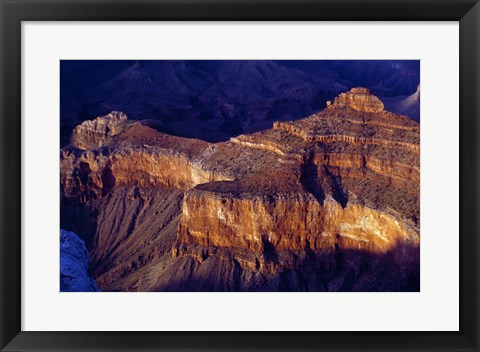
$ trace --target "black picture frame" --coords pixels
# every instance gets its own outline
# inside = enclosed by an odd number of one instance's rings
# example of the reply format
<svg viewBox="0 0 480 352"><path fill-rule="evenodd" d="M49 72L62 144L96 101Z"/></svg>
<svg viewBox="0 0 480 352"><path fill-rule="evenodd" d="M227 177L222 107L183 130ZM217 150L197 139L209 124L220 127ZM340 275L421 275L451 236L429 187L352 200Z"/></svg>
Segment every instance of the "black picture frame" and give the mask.
<svg viewBox="0 0 480 352"><path fill-rule="evenodd" d="M479 192L479 103L480 5L477 0L261 0L122 0L118 1L100 0L0 0L1 22L0 50L1 55L0 136L0 182L0 282L0 348L4 351L174 351L203 351L216 350L239 351L288 350L355 351L365 350L402 351L479 351L479 242L478 238ZM21 331L21 182L22 178L21 159L21 21L148 21L169 20L276 21L281 20L314 21L459 21L460 31L460 260L460 332L29 332Z"/></svg>

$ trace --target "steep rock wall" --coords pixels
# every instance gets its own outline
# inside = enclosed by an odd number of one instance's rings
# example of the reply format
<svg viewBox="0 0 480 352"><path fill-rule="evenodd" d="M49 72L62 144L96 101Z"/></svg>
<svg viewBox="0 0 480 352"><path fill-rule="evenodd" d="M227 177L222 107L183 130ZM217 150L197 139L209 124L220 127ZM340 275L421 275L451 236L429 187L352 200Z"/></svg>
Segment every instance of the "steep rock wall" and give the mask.
<svg viewBox="0 0 480 352"><path fill-rule="evenodd" d="M173 187L183 190L187 190L198 184L215 181L230 181L233 177L204 169L200 163L193 161L184 154L165 151L156 151L141 149L132 150L118 150L106 155L97 151L88 151L80 153L64 150L61 154L61 188L63 196L69 198L76 197L84 201L94 198L99 198L104 193L115 187L124 186L157 187L162 186Z"/></svg>
<svg viewBox="0 0 480 352"><path fill-rule="evenodd" d="M326 199L323 205L309 195L290 195L248 199L234 198L224 195L194 190L186 193L182 208L182 218L178 237L180 242L197 244L206 247L221 247L246 248L260 255L268 249L295 251L302 251L306 249L334 249L336 245L343 249L361 249L376 253L387 251L403 240L417 245L419 239L416 231L392 216L363 206L349 204L344 208L337 202L331 199Z"/></svg>

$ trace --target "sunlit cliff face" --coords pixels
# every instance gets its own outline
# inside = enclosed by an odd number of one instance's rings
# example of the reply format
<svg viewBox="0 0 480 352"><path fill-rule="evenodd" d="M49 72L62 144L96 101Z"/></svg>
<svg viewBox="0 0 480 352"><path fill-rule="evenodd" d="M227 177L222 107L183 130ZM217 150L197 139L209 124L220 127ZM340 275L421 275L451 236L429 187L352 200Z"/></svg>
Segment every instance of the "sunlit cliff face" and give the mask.
<svg viewBox="0 0 480 352"><path fill-rule="evenodd" d="M336 98L325 110L301 120L275 123L272 129L233 138L229 141L215 144L163 134L141 122L131 122L118 113L85 122L75 128L71 146L61 151L61 196L64 204L93 208L101 215L95 222L91 253L93 270L102 289L142 290L173 289L183 281L205 271L205 267L214 260L219 263L214 270L238 265L234 286L213 286L225 291L231 288L261 290L261 283L288 270L301 270L303 263L314 271L317 264L324 268L317 273L324 280L340 269L338 253L355 253L354 262L364 253L369 256L383 256L393 252L399 267L411 265L411 254L418 255L419 239L419 125L406 117L385 111L381 101L364 88L356 88ZM115 234L109 224L122 221L129 198L122 199L123 189L177 190L183 194L181 198L173 197L176 205L161 227L157 222L161 209L139 221L135 216L148 213L153 205L163 203L151 192L146 196L133 196L138 202L129 225L125 226L123 239L107 239ZM150 245L157 241L156 232L168 239L161 251ZM328 289L328 284L302 283L299 287L316 290ZM193 260L189 275L182 271L186 260ZM119 250L123 247L137 254L131 259ZM103 210L110 202L117 204L107 215ZM253 281L254 273L265 275L264 281ZM149 277L140 286L140 271ZM114 256L123 258L120 264L112 260ZM318 256L330 258L318 262ZM143 245L133 245L135 240Z"/></svg>

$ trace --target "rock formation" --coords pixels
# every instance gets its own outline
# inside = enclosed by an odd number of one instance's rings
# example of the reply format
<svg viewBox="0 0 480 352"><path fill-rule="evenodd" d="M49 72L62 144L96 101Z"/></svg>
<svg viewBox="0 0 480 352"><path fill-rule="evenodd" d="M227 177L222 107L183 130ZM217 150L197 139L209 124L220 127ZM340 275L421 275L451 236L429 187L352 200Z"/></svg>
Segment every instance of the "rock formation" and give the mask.
<svg viewBox="0 0 480 352"><path fill-rule="evenodd" d="M88 252L85 244L75 233L61 229L60 232L60 292L84 292L99 291L99 290L95 282L88 273Z"/></svg>
<svg viewBox="0 0 480 352"><path fill-rule="evenodd" d="M123 128L123 122L127 121L127 116L121 112L112 112L106 116L98 117L92 121L88 120L75 127L72 134L70 142L72 146L83 150L90 149L95 149L100 147L113 136L121 132Z"/></svg>
<svg viewBox="0 0 480 352"><path fill-rule="evenodd" d="M342 93L334 100L333 105L329 100L327 103L328 108L335 107L348 107L353 109L357 111L374 112L382 112L384 108L383 103L376 96L372 95L368 89L364 88L353 88L348 92Z"/></svg>
<svg viewBox="0 0 480 352"><path fill-rule="evenodd" d="M419 290L419 125L408 118L385 111L381 101L364 88L356 88L336 98L325 110L301 120L274 123L273 128L252 134L236 136L228 141L214 144L199 140L176 137L159 132L147 121L130 121L110 115L78 126L72 136L72 145L61 150L61 178L62 224L82 234L90 248L90 265L101 290L255 290L342 290ZM75 222L80 217L86 221Z"/></svg>

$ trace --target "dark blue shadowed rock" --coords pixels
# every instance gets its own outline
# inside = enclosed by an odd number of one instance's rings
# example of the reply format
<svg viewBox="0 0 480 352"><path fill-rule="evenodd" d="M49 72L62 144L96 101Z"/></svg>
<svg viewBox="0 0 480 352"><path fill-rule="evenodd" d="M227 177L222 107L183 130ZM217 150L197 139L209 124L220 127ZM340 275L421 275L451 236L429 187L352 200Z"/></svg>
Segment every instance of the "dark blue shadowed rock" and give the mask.
<svg viewBox="0 0 480 352"><path fill-rule="evenodd" d="M84 242L73 232L68 231L61 229L60 232L60 292L93 292L100 291L95 282L88 273L88 252Z"/></svg>

